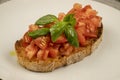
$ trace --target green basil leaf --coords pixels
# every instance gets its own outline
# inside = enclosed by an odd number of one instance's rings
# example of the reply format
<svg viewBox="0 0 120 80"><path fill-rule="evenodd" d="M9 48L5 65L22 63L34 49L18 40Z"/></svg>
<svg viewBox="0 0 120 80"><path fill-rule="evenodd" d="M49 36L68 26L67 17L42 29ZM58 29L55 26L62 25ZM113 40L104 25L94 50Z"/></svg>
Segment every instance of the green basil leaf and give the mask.
<svg viewBox="0 0 120 80"><path fill-rule="evenodd" d="M52 41L55 42L60 35L64 32L66 23L64 22L57 22L57 23L53 25L50 29L51 37Z"/></svg>
<svg viewBox="0 0 120 80"><path fill-rule="evenodd" d="M37 25L43 25L48 24L52 22L54 22L58 20L56 16L49 14L47 15L46 15L38 19L35 23Z"/></svg>
<svg viewBox="0 0 120 80"><path fill-rule="evenodd" d="M50 32L49 29L50 28L41 28L41 29L33 31L28 33L29 36L33 38L36 38L40 36L46 35Z"/></svg>
<svg viewBox="0 0 120 80"><path fill-rule="evenodd" d="M76 47L79 47L79 44L76 31L75 31L74 27L70 26L72 25L67 25L67 26L65 30L65 35L67 39L70 44Z"/></svg>
<svg viewBox="0 0 120 80"><path fill-rule="evenodd" d="M74 26L76 23L76 19L74 18L74 14L68 14L64 17L63 21L66 22L74 27Z"/></svg>

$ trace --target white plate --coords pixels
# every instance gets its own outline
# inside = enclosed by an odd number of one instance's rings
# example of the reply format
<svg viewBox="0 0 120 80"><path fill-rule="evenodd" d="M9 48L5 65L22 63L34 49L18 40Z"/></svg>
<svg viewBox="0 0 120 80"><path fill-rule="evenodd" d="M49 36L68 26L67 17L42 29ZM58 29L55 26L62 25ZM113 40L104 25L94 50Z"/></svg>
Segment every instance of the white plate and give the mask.
<svg viewBox="0 0 120 80"><path fill-rule="evenodd" d="M120 11L117 10L113 8L97 2L85 0L12 0L7 2L0 5L0 55L0 77L4 80L120 80ZM95 10L96 9L99 13L99 15L103 17L104 33L103 40L101 44L95 52L90 56L89 56L80 62L71 65L66 67L60 68L52 72L46 73L38 73L29 71L20 66L17 62L17 60L15 56L10 56L9 52L14 49L14 45L15 41L21 38L26 30L28 29L28 25L32 24L33 23L41 16L48 14L53 14L57 15L60 12L67 12L70 8L71 10L72 6L75 2L78 2L84 5L87 4L91 4Z"/></svg>

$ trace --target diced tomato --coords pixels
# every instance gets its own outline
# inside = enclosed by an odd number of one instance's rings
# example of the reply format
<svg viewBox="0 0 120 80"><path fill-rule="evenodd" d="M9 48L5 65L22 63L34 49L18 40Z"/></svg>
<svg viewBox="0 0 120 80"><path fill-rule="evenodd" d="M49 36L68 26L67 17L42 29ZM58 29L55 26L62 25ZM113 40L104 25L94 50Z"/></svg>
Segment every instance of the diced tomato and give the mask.
<svg viewBox="0 0 120 80"><path fill-rule="evenodd" d="M85 22L79 21L78 26L84 28L83 30L85 30L85 26L86 26Z"/></svg>
<svg viewBox="0 0 120 80"><path fill-rule="evenodd" d="M65 16L65 13L59 13L58 16L58 20L61 21L62 21Z"/></svg>
<svg viewBox="0 0 120 80"><path fill-rule="evenodd" d="M28 34L28 32L26 32L23 37L23 41L26 43L30 43L32 40L32 39Z"/></svg>
<svg viewBox="0 0 120 80"><path fill-rule="evenodd" d="M66 51L69 47L71 45L69 43L65 43L63 46Z"/></svg>
<svg viewBox="0 0 120 80"><path fill-rule="evenodd" d="M48 58L49 50L46 49L43 54L42 59L45 60Z"/></svg>
<svg viewBox="0 0 120 80"><path fill-rule="evenodd" d="M24 47L26 47L30 44L28 43L27 43L23 41L22 40L22 46Z"/></svg>
<svg viewBox="0 0 120 80"><path fill-rule="evenodd" d="M44 52L45 51L40 49L37 53L37 58L41 60L43 56Z"/></svg>
<svg viewBox="0 0 120 80"><path fill-rule="evenodd" d="M63 43L67 42L67 40L64 35L60 35L62 36L58 37L55 43Z"/></svg>
<svg viewBox="0 0 120 80"><path fill-rule="evenodd" d="M82 8L82 5L78 3L75 3L73 6L74 9L78 10Z"/></svg>
<svg viewBox="0 0 120 80"><path fill-rule="evenodd" d="M49 50L49 55L51 58L55 58L57 55L59 51L58 50L58 49L50 47Z"/></svg>
<svg viewBox="0 0 120 80"><path fill-rule="evenodd" d="M95 25L91 23L87 26L88 28L87 29L92 33L94 33L95 32L97 27L95 26L93 26Z"/></svg>
<svg viewBox="0 0 120 80"><path fill-rule="evenodd" d="M29 31L33 31L39 29L39 26L32 24L29 26Z"/></svg>
<svg viewBox="0 0 120 80"><path fill-rule="evenodd" d="M22 46L25 47L29 45L31 43L32 39L29 35L28 37L28 32L26 32L23 37L22 40Z"/></svg>
<svg viewBox="0 0 120 80"><path fill-rule="evenodd" d="M30 59L37 53L39 48L32 43L26 47L25 50L27 54L25 55Z"/></svg>
<svg viewBox="0 0 120 80"><path fill-rule="evenodd" d="M86 27L84 26L79 26L76 28L76 32L79 33L84 34L86 31Z"/></svg>
<svg viewBox="0 0 120 80"><path fill-rule="evenodd" d="M90 33L85 33L85 35L84 33L85 37L89 37L96 38L98 36L96 34Z"/></svg>
<svg viewBox="0 0 120 80"><path fill-rule="evenodd" d="M86 5L83 9L82 7L82 12L86 12L88 9L92 9L93 8L89 5Z"/></svg>
<svg viewBox="0 0 120 80"><path fill-rule="evenodd" d="M70 46L66 49L67 50L60 54L66 56L70 55L73 50L73 48L74 47Z"/></svg>
<svg viewBox="0 0 120 80"><path fill-rule="evenodd" d="M49 50L45 49L47 50L42 50L40 49L37 54L37 58L41 60L46 60L48 58Z"/></svg>
<svg viewBox="0 0 120 80"><path fill-rule="evenodd" d="M73 46L72 46L68 43L67 43L63 44L63 45L60 49L60 54L66 56L68 56L70 53L71 55L71 53L73 50Z"/></svg>
<svg viewBox="0 0 120 80"><path fill-rule="evenodd" d="M35 44L41 49L46 49L50 40L49 37L41 36L43 37L39 37L34 40Z"/></svg>
<svg viewBox="0 0 120 80"><path fill-rule="evenodd" d="M95 27L99 27L101 23L101 17L96 16L92 18L91 17L91 22L93 22L93 24Z"/></svg>
<svg viewBox="0 0 120 80"><path fill-rule="evenodd" d="M86 40L84 35L82 34L84 33L79 32L79 29L76 30L78 37L79 43L83 46L87 45L86 44Z"/></svg>
<svg viewBox="0 0 120 80"><path fill-rule="evenodd" d="M86 14L90 16L89 17L95 16L97 14L96 10L88 9L87 8Z"/></svg>
<svg viewBox="0 0 120 80"><path fill-rule="evenodd" d="M77 12L82 9L82 5L78 3L76 3L72 6L74 7L67 13L70 14L75 14L76 16L76 12Z"/></svg>

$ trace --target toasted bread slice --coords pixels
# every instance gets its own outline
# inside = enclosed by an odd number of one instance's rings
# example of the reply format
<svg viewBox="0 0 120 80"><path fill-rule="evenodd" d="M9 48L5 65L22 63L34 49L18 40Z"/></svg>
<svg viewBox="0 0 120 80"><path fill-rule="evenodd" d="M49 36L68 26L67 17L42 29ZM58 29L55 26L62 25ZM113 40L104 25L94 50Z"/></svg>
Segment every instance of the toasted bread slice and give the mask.
<svg viewBox="0 0 120 80"><path fill-rule="evenodd" d="M38 60L35 58L34 58L31 60L25 57L25 49L26 48L22 47L22 39L17 41L16 40L15 47L17 54L19 64L20 64L27 69L31 70L32 71L47 72L52 71L57 68L67 65L75 63L82 60L84 58L92 53L98 46L102 40L103 29L103 25L100 26L102 27L98 27L98 37L94 39L92 39L90 40L90 44L84 47L82 47L76 48L76 49L73 53L68 56L59 56L55 58L49 58L46 60Z"/></svg>

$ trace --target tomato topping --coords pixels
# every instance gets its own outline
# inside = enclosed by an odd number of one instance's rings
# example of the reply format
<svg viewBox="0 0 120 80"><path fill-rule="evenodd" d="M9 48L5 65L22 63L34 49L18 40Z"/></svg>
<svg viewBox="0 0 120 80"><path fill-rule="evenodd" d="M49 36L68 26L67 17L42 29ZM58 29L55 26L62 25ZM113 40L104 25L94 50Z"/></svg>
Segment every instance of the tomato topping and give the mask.
<svg viewBox="0 0 120 80"><path fill-rule="evenodd" d="M49 33L44 35L40 36L36 37L38 38L34 38L32 39L29 35L28 37L28 32L34 31L39 29L41 28L37 25L32 24L32 25L29 26L29 30L27 31L23 37L22 42L23 47L26 47L25 50L27 54L26 54L29 59L30 59L36 55L37 57L37 59L42 60L46 60L48 58L55 58L60 55L63 56L68 56L74 51L75 47L74 47L68 43L68 42L64 33L64 32L59 36L55 42L52 42L50 34L48 34L51 32L48 32ZM73 5L73 7L67 14L63 13L59 13L57 18L54 15L54 18L52 14L52 16L55 20L56 22L52 22L41 26L48 29L48 31L49 31L50 28L58 21L64 22L64 17L68 14L74 14L73 18L76 18L73 20L76 20L75 26L72 26L75 30L77 34L77 36L80 46L87 46L85 45L89 44L89 40L92 38L93 40L93 38L97 38L97 35L98 31L97 33L98 27L102 26L101 25L101 19L103 19L99 16L97 16L97 11L92 9L93 8L89 5L87 5L84 7L81 6L83 5L76 3ZM48 20L49 21L44 21L47 19L43 19L43 22L51 22ZM54 20L52 20L50 17L50 21L51 20L54 21ZM47 17L48 19L49 19L49 17ZM57 19L58 19L57 21L56 19Z"/></svg>

